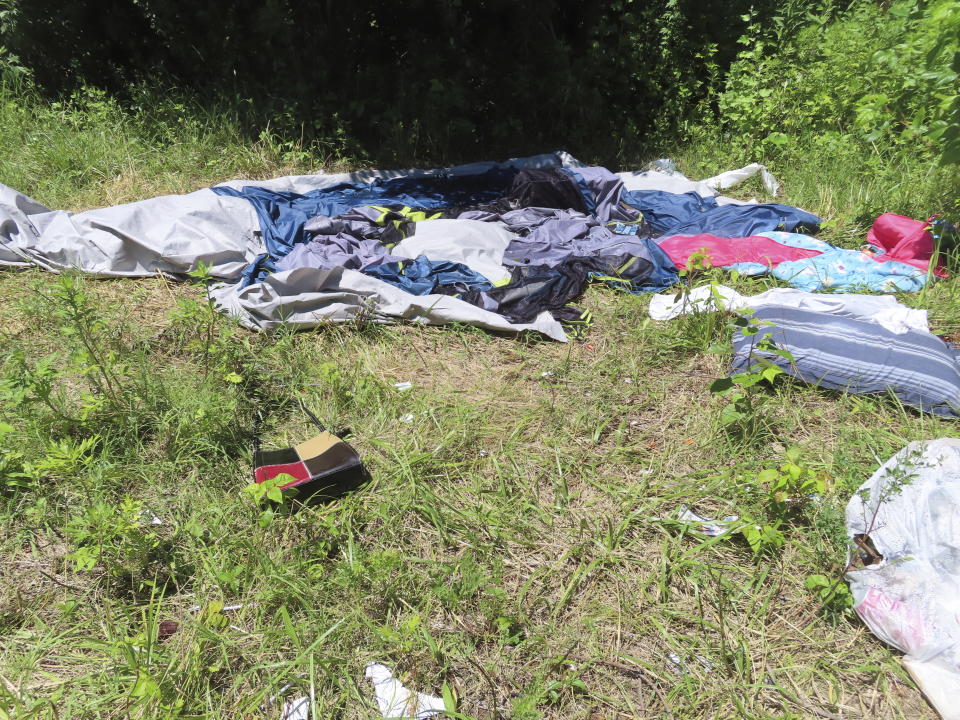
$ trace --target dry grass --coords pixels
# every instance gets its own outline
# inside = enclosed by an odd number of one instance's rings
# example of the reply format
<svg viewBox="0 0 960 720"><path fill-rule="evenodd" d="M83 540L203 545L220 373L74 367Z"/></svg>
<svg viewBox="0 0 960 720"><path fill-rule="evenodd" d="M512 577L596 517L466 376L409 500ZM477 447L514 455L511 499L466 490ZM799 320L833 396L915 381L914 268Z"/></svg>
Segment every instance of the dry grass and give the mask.
<svg viewBox="0 0 960 720"><path fill-rule="evenodd" d="M749 443L730 438L716 423L718 406L705 387L724 371L724 357L690 350L683 325L644 325L646 300L593 289L587 300L598 322L585 343L532 343L475 332L401 326L269 336L235 335L231 342L271 370L271 403L303 392L323 418L354 431L353 441L370 465L374 482L343 501L268 521L243 498L250 454L210 447L210 463L193 453L172 459L147 436L140 451L100 456L83 470L84 480L64 478L24 495L8 496L3 525L7 586L0 664L9 686L6 698L24 716L96 717L250 717L264 697L288 683L303 692L315 683L319 717L362 718L374 713L362 666L369 660L384 660L411 684L436 693L446 683L458 698L460 712L476 718L742 717L934 718L934 714L898 665L897 656L850 617L823 615L802 583L808 574L836 572L843 562L837 511L881 458L913 439L952 434L950 423L903 413L894 407L785 384L768 398L772 433ZM164 591L131 593L100 572L80 573L63 556L77 545L62 529L96 499L114 502L127 493L164 518L161 564L180 563L179 580ZM754 477L793 444L804 447L804 462L831 480L821 507L790 529L783 552L757 558L736 538L705 542L668 521L682 503L711 516L763 512ZM171 314L181 300L202 299L202 290L161 280L89 282L85 289L105 319L125 319L129 340L147 339L146 361L161 382L193 383L200 371L196 348L176 341ZM20 348L33 358L70 344L61 327L38 326L36 299L56 278L30 271L0 276L0 291L8 309L7 352ZM291 409L270 406L266 444L295 442L310 431ZM210 625L186 609L214 600L246 605L228 619L243 632ZM120 560L138 567L137 546L122 538L107 543ZM156 643L156 621L177 620L178 633ZM57 425L30 410L32 432ZM30 545L57 549L55 558L22 549ZM128 648L150 641L149 659ZM85 385L63 361L73 389ZM391 383L408 380L414 389L398 392ZM22 510L44 502L44 516Z"/></svg>

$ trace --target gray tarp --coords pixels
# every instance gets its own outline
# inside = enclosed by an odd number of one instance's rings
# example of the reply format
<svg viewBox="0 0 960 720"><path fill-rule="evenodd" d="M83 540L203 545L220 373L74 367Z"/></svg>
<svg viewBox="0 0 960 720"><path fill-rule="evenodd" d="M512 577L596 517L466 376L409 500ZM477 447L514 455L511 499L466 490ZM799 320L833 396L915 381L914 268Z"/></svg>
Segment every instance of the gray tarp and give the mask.
<svg viewBox="0 0 960 720"><path fill-rule="evenodd" d="M425 324L467 323L491 330L511 332L538 331L555 340L566 341L566 336L561 326L549 312L543 312L530 324L512 324L501 315L476 307L456 298L445 295L415 296L385 282L357 271L340 268L327 270L305 267L272 274L259 283L240 289L235 286L221 286L213 290L214 297L227 312L238 317L245 326L255 329L271 329L283 323L305 326L314 326L329 322L368 320L382 322L394 318Z"/></svg>
<svg viewBox="0 0 960 720"><path fill-rule="evenodd" d="M206 188L186 195L163 196L138 202L77 213L48 209L8 187L0 186L0 265L37 265L51 271L74 269L101 277L142 277L160 274L183 275L205 262L217 278L236 279L245 267L263 250L259 235L258 217L246 199L220 196Z"/></svg>

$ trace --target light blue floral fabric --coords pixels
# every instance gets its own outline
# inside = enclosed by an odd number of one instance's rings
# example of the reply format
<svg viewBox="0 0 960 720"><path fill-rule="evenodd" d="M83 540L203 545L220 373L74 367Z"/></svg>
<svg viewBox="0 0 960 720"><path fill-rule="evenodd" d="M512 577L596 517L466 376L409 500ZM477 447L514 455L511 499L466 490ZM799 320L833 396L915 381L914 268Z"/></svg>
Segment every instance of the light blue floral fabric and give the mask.
<svg viewBox="0 0 960 720"><path fill-rule="evenodd" d="M920 291L926 283L926 273L912 266L895 261L879 262L861 251L837 248L824 241L803 234L775 231L757 233L788 246L820 251L821 255L798 260L782 262L772 268L760 263L738 263L728 268L746 276L756 276L769 274L799 289L812 292L826 290L838 292L878 292L883 293Z"/></svg>
<svg viewBox="0 0 960 720"><path fill-rule="evenodd" d="M817 251L824 253L837 249L836 247L827 242L805 234L780 231L767 231L756 233L756 235L769 238L783 245Z"/></svg>
<svg viewBox="0 0 960 720"><path fill-rule="evenodd" d="M773 276L788 283L797 288L808 291L829 290L848 292L867 291L887 293L896 292L914 292L922 289L926 281L926 274L917 268L895 261L880 262L865 253L855 250L836 249L830 252L806 259L781 263L772 269Z"/></svg>

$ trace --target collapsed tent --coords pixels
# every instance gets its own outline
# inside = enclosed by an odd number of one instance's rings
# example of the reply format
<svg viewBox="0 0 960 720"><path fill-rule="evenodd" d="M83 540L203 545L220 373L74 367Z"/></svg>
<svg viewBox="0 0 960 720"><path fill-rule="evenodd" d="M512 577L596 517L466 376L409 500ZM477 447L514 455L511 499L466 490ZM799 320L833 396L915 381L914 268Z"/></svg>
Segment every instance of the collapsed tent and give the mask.
<svg viewBox="0 0 960 720"><path fill-rule="evenodd" d="M698 183L673 172L612 173L603 167L586 167L561 151L499 163L476 163L443 170L369 171L348 174L294 176L259 182L233 181L185 195L173 195L79 213L51 210L7 187L0 186L0 265L35 265L54 271L73 269L103 277L165 275L181 277L203 265L220 284L211 290L220 307L252 329L268 329L284 323L310 327L324 322L354 320L468 323L500 332L536 331L558 340L567 339L565 330L586 322L587 315L572 305L592 281L635 293L669 288L692 253L715 255L716 263L775 272L793 262L825 258L832 246L792 231L815 231L820 220L806 211L779 204L746 203L717 195L715 190L757 171L774 191L776 182L759 164ZM923 238L901 244L902 255L921 259ZM898 272L900 261L872 264Z"/></svg>

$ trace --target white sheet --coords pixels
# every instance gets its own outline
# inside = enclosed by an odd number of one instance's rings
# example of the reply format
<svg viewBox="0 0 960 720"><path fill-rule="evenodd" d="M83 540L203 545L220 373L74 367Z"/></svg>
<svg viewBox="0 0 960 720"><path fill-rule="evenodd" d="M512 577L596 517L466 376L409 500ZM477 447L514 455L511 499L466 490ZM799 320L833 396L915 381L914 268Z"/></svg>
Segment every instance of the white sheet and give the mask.
<svg viewBox="0 0 960 720"><path fill-rule="evenodd" d="M651 318L658 321L671 320L681 315L723 309L735 312L748 308L755 309L769 305L784 305L797 308L853 317L877 323L894 333L901 334L913 329L929 332L927 310L910 308L900 303L892 295L878 296L859 294L817 294L795 289L775 288L753 296L745 296L726 286L720 285L713 286L707 285L696 288L687 296L679 292L662 293L652 296L648 311Z"/></svg>

